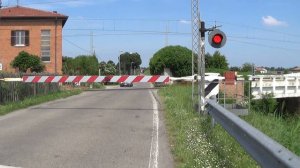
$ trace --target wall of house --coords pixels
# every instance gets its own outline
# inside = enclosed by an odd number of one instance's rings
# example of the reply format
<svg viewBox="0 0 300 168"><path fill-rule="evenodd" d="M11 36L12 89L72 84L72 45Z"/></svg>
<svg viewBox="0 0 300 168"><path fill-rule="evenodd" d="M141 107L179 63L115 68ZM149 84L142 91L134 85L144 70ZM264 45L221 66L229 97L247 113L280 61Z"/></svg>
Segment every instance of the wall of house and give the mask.
<svg viewBox="0 0 300 168"><path fill-rule="evenodd" d="M51 36L50 40L51 46L51 53L50 62L44 62L46 66L46 71L50 73L55 73L55 20L31 21L11 21L1 20L0 23L0 62L3 66L2 67L3 71L13 72L17 71L10 66L11 61L17 56L19 52L24 51L39 56L41 55L41 30L47 29L51 31ZM29 30L30 41L29 46L19 47L11 46L11 30ZM57 73L62 74L62 22L58 20L57 27L57 32L56 55L56 61Z"/></svg>

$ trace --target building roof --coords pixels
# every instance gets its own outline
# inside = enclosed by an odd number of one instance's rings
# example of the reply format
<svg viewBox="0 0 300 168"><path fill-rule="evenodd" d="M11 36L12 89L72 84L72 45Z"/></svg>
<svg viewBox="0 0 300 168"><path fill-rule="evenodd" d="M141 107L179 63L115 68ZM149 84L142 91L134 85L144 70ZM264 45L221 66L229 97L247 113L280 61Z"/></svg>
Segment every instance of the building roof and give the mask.
<svg viewBox="0 0 300 168"><path fill-rule="evenodd" d="M256 67L255 70L258 71L268 71L263 67Z"/></svg>
<svg viewBox="0 0 300 168"><path fill-rule="evenodd" d="M60 14L55 11L52 12L48 11L44 11L42 10L25 7L19 6L14 6L16 7L1 8L0 11L0 18L3 19L43 19L58 19L63 20L63 26L68 18L68 16L61 14Z"/></svg>
<svg viewBox="0 0 300 168"><path fill-rule="evenodd" d="M300 71L300 66L296 67L291 69L293 71Z"/></svg>

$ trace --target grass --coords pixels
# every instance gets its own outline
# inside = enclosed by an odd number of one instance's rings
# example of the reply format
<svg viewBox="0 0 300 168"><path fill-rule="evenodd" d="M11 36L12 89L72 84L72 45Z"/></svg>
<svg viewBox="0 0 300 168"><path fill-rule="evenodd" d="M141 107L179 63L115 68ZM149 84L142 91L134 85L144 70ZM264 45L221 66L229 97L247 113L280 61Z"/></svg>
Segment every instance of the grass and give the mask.
<svg viewBox="0 0 300 168"><path fill-rule="evenodd" d="M64 98L81 93L81 90L77 89L73 90L69 90L61 91L58 92L45 95L41 95L27 98L22 101L16 102L8 103L4 105L0 105L0 116L3 115L7 114L16 110L22 109L27 107L39 104L50 101L58 99Z"/></svg>
<svg viewBox="0 0 300 168"><path fill-rule="evenodd" d="M159 91L159 93L164 103L166 123L170 139L171 149L176 162L177 167L181 168L200 167L259 167L257 164L244 150L219 124L214 127L211 127L211 118L208 116L200 115L194 111L191 99L191 87L175 85L164 88ZM248 122L264 132L268 135L287 147L292 151L299 155L300 123L300 118L286 120L266 115L257 112L243 118Z"/></svg>
<svg viewBox="0 0 300 168"><path fill-rule="evenodd" d="M299 156L300 156L300 117L295 116L284 119L279 117L275 117L274 115L270 114L267 115L260 112L252 112L251 115L244 117L245 120L263 132L267 135L271 137L278 142Z"/></svg>

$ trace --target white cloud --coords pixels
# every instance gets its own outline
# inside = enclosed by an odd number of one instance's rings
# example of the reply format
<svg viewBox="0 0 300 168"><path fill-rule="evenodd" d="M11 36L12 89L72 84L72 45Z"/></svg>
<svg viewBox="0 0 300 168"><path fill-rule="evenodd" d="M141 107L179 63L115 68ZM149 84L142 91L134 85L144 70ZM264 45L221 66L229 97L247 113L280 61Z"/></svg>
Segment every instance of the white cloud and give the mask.
<svg viewBox="0 0 300 168"><path fill-rule="evenodd" d="M187 20L180 20L179 22L183 24L191 24L191 21Z"/></svg>
<svg viewBox="0 0 300 168"><path fill-rule="evenodd" d="M282 21L279 20L271 16L263 16L262 19L263 24L267 26L288 26L288 24L286 22Z"/></svg>

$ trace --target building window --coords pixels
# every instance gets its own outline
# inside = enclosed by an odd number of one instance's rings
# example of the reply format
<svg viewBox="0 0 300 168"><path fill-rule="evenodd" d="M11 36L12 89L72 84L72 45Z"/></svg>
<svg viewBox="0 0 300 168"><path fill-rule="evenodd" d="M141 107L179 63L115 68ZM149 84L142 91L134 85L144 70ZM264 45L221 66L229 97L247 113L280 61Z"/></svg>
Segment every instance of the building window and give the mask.
<svg viewBox="0 0 300 168"><path fill-rule="evenodd" d="M11 45L14 46L29 46L29 31L27 30L13 30L15 31L11 31Z"/></svg>
<svg viewBox="0 0 300 168"><path fill-rule="evenodd" d="M42 30L41 33L41 60L44 61L49 62L50 60L50 30Z"/></svg>

